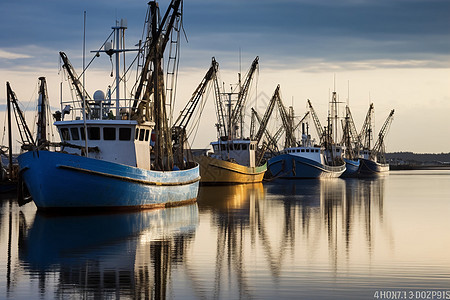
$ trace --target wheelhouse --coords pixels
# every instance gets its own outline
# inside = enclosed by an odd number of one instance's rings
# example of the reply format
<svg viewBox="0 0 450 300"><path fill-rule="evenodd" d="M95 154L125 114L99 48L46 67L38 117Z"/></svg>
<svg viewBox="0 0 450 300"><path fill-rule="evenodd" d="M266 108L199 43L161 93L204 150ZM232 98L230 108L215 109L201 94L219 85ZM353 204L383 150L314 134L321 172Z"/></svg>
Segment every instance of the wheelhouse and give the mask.
<svg viewBox="0 0 450 300"><path fill-rule="evenodd" d="M211 156L218 159L229 161L233 161L239 164L251 167L255 167L256 147L257 141L246 140L242 139L243 140L228 140L224 141L220 140L211 143L214 152Z"/></svg>

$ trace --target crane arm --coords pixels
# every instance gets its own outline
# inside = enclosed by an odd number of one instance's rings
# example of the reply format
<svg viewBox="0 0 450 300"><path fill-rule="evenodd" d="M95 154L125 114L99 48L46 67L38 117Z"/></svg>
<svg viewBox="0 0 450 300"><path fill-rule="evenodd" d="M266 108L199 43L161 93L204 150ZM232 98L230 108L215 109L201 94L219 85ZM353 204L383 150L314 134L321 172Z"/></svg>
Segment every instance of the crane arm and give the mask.
<svg viewBox="0 0 450 300"><path fill-rule="evenodd" d="M63 63L62 67L65 69L68 75L70 82L75 90L77 97L77 98L80 102L80 103L86 107L87 112L90 112L90 108L88 104L88 100L92 100L91 99L89 95L85 90L84 86L81 83L78 76L77 76L76 72L65 53L61 51L59 53Z"/></svg>
<svg viewBox="0 0 450 300"><path fill-rule="evenodd" d="M221 95L222 95L220 88L218 77L217 73L215 77L213 80L214 86L215 102L217 119L217 123L216 125L219 137L226 136L227 136L227 129L225 116L224 111L223 103L221 99Z"/></svg>
<svg viewBox="0 0 450 300"><path fill-rule="evenodd" d="M370 148L370 144L372 132L371 127L372 118L374 107L373 103L369 104L369 109L367 113L361 130L359 136L359 140L362 144L362 147L369 149Z"/></svg>
<svg viewBox="0 0 450 300"><path fill-rule="evenodd" d="M264 133L266 137L269 142L269 144L276 145L276 142L272 136L266 128L264 131ZM261 118L257 112L252 108L252 116L254 116L259 125L261 126L262 121ZM251 140L255 140L254 138Z"/></svg>
<svg viewBox="0 0 450 300"><path fill-rule="evenodd" d="M267 125L274 109L276 103L280 97L279 94L280 85L278 85L275 90L273 95L269 103L265 113L261 121L260 122L260 126L254 138L257 141L258 145L260 141L265 131L266 131Z"/></svg>
<svg viewBox="0 0 450 300"><path fill-rule="evenodd" d="M378 138L371 152L371 157L375 157L381 152L384 147L384 139L388 131L393 120L394 110L393 108L388 116L383 125L378 135Z"/></svg>
<svg viewBox="0 0 450 300"><path fill-rule="evenodd" d="M293 130L295 133L295 129L296 131L297 129L306 118L309 114L311 112L306 112L305 114L298 123L294 126Z"/></svg>
<svg viewBox="0 0 450 300"><path fill-rule="evenodd" d="M285 132L285 147L291 147L296 145L295 140L293 128L292 123L289 119L289 116L285 107L282 102L281 96L277 98L278 107L282 121Z"/></svg>
<svg viewBox="0 0 450 300"><path fill-rule="evenodd" d="M319 135L320 143L324 142L325 135L319 119L314 109L310 100L309 99L307 100L310 112L314 123L318 134Z"/></svg>
<svg viewBox="0 0 450 300"><path fill-rule="evenodd" d="M20 136L23 144L22 147L32 146L32 147L36 145L31 132L27 124L23 113L19 106L17 97L16 96L14 92L10 86L9 82L7 82L7 99L8 103L12 103Z"/></svg>
<svg viewBox="0 0 450 300"><path fill-rule="evenodd" d="M239 92L238 99L232 112L231 117L231 125L236 124L238 120L241 115L241 111L245 105L250 86L251 83L256 70L258 66L259 57L257 56L252 63L243 85L240 91Z"/></svg>
<svg viewBox="0 0 450 300"><path fill-rule="evenodd" d="M346 106L346 120L349 127L348 129L349 129L350 136L353 142L358 144L359 142L359 137L351 112L349 106Z"/></svg>
<svg viewBox="0 0 450 300"><path fill-rule="evenodd" d="M192 95L185 108L184 108L175 122L173 127L186 128L200 100L203 96L207 88L210 81L215 79L218 69L218 64L213 56L211 66L198 86Z"/></svg>

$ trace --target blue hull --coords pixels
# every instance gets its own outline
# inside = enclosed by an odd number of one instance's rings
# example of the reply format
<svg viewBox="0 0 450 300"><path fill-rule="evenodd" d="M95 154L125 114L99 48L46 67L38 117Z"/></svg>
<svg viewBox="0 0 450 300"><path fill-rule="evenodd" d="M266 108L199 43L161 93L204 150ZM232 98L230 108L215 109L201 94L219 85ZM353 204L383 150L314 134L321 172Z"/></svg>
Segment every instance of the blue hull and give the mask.
<svg viewBox="0 0 450 300"><path fill-rule="evenodd" d="M381 164L372 160L366 159L360 159L361 162L359 171L359 175L364 176L373 176L387 174L389 170L389 165L387 164Z"/></svg>
<svg viewBox="0 0 450 300"><path fill-rule="evenodd" d="M287 154L283 154L271 158L268 163L268 169L273 177L298 179L309 178L335 178L340 176L345 170L345 165L336 167L327 166L312 160L298 156Z"/></svg>
<svg viewBox="0 0 450 300"><path fill-rule="evenodd" d="M86 209L90 211L94 209L130 209L162 207L179 205L196 201L200 177L198 166L187 170L162 172L142 169L85 157L49 151L30 151L18 156L20 173L36 205L40 210L81 209Z"/></svg>
<svg viewBox="0 0 450 300"><path fill-rule="evenodd" d="M359 171L360 165L360 160L352 160L344 158L344 160L346 164L346 169L344 173L343 172L342 177L353 177L357 176Z"/></svg>

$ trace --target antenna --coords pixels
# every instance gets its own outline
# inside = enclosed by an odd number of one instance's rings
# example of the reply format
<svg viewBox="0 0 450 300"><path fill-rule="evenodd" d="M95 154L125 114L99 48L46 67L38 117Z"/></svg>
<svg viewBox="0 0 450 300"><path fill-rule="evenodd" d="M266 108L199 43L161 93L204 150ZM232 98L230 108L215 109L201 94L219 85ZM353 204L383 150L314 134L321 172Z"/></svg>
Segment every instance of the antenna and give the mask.
<svg viewBox="0 0 450 300"><path fill-rule="evenodd" d="M83 97L82 95L83 101L83 123L84 127L85 143L85 156L88 157L88 141L87 143L88 138L86 120L86 103L85 99L86 95L85 86L85 49L86 29L86 11L84 11L83 35L83 86Z"/></svg>
<svg viewBox="0 0 450 300"><path fill-rule="evenodd" d="M349 88L350 90L349 79L348 81L348 85L347 89L348 87L347 96L347 106L349 106L349 98L350 100L349 95Z"/></svg>
<svg viewBox="0 0 450 300"><path fill-rule="evenodd" d="M336 75L334 72L334 85L333 90L336 91Z"/></svg>

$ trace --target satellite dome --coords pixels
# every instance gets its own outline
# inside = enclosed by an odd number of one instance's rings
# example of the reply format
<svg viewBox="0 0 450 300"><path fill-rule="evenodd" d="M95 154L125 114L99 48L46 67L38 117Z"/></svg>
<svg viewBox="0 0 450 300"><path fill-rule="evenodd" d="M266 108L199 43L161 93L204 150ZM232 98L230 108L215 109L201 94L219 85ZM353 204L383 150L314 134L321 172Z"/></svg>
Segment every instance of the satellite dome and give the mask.
<svg viewBox="0 0 450 300"><path fill-rule="evenodd" d="M105 99L105 94L102 90L98 90L96 91L95 92L93 96L94 100L95 101L104 101Z"/></svg>

